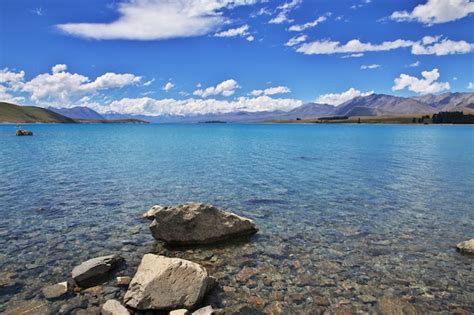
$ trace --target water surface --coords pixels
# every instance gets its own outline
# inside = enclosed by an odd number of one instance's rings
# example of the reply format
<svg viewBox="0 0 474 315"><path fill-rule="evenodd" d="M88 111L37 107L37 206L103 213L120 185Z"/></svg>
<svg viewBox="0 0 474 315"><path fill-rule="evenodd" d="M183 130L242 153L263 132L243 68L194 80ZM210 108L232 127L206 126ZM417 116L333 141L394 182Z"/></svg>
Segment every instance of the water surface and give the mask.
<svg viewBox="0 0 474 315"><path fill-rule="evenodd" d="M252 312L282 310L288 314L354 311L378 313L391 307L414 307L429 312L453 312L459 308L474 313L474 258L457 253L454 248L455 243L474 237L474 128L470 126L328 125L29 125L34 137L14 137L14 125L0 125L0 281L9 282L0 289L0 313L20 301L42 299L40 290L43 286L66 280L74 266L89 258L110 253L121 253L128 263L119 273L132 276L143 254L151 252L189 259L203 264L221 283L209 296L207 302L232 311ZM140 214L155 204L171 205L188 201L208 202L255 219L261 231L250 240L221 246L192 249L169 249L154 241ZM116 287L112 280L95 293L83 292L61 301L47 302L51 312L74 313L83 308L94 310L107 298L122 298L125 289Z"/></svg>

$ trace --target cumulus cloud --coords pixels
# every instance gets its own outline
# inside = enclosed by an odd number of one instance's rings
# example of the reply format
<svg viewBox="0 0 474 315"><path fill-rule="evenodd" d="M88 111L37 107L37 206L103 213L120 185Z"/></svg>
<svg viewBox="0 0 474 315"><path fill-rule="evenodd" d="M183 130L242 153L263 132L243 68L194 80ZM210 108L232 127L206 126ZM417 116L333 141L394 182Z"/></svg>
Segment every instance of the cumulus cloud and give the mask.
<svg viewBox="0 0 474 315"><path fill-rule="evenodd" d="M454 54L464 54L469 53L474 50L474 45L462 40L463 41L453 41L448 39L444 39L439 41L440 37L430 37L428 36L423 38L422 42L414 43L412 47L412 53L415 55L435 55L440 56Z"/></svg>
<svg viewBox="0 0 474 315"><path fill-rule="evenodd" d="M214 34L215 37L244 37L249 35L248 29L249 31L249 26L247 25L243 25L243 26L236 28L230 29Z"/></svg>
<svg viewBox="0 0 474 315"><path fill-rule="evenodd" d="M268 95L283 94L287 93L291 93L291 91L288 87L284 86L276 86L278 87L273 87L265 89L253 90L250 94L253 96Z"/></svg>
<svg viewBox="0 0 474 315"><path fill-rule="evenodd" d="M288 17L288 15L292 10L296 8L301 4L302 0L292 0L290 1L285 3L277 7L277 11L278 11L277 15L268 22L271 24L281 24L290 22L294 21Z"/></svg>
<svg viewBox="0 0 474 315"><path fill-rule="evenodd" d="M474 12L474 3L470 0L429 0L424 4L417 5L411 12L405 11L396 11L391 14L390 18L398 22L407 21L416 21L430 26L434 24L444 23L461 19Z"/></svg>
<svg viewBox="0 0 474 315"><path fill-rule="evenodd" d="M163 87L162 89L167 92L174 88L176 86L173 83L169 82L167 82Z"/></svg>
<svg viewBox="0 0 474 315"><path fill-rule="evenodd" d="M285 110L290 110L303 104L302 100L273 98L265 95L257 97L240 97L231 101L227 100L205 99L195 99L193 98L181 100L171 99L155 99L147 97L141 98L126 98L112 102L108 105L94 108L101 112L112 111L127 114L161 115L165 114L182 115L221 113L225 113L239 111L255 112L260 111Z"/></svg>
<svg viewBox="0 0 474 315"><path fill-rule="evenodd" d="M289 32L290 31L300 32L314 27L323 22L327 20L327 17L325 17L331 14L327 14L326 16L321 16L319 17L315 20L314 21L299 25L293 25L288 28Z"/></svg>
<svg viewBox="0 0 474 315"><path fill-rule="evenodd" d="M236 89L239 88L237 81L233 80L234 79L230 79L222 82L215 86L212 86L205 89L199 89L193 92L193 95L199 96L203 98L208 98L206 97L217 95L230 96L234 94Z"/></svg>
<svg viewBox="0 0 474 315"><path fill-rule="evenodd" d="M63 64L59 64L52 67L51 73L46 73L40 74L29 81L24 80L25 73L22 71L16 73L5 69L0 72L0 84L2 84L4 97L6 91L17 91L29 94L32 101L37 102L43 100L48 100L53 101L62 105L69 105L72 97L77 97L82 96L87 93L94 93L98 91L115 88L119 88L138 83L141 79L141 77L128 73L122 74L111 73L111 72L103 74L92 81L86 76L74 73L67 72L67 66Z"/></svg>
<svg viewBox="0 0 474 315"><path fill-rule="evenodd" d="M379 68L381 66L378 64L373 64L369 65L363 65L360 67L362 70L373 69Z"/></svg>
<svg viewBox="0 0 474 315"><path fill-rule="evenodd" d="M238 6L255 4L257 0L136 0L121 2L118 6L119 18L110 23L69 23L56 25L58 29L70 35L86 38L105 40L117 39L138 40L161 40L166 39L199 36L210 33L227 23L228 19L224 16L223 11L231 9Z"/></svg>
<svg viewBox="0 0 474 315"><path fill-rule="evenodd" d="M323 40L306 43L297 48L296 51L307 55L324 54L358 54L366 52L373 52L388 51L403 48L407 48L411 47L412 54L417 55L434 55L463 54L471 52L474 48L474 45L463 41L453 41L446 38L439 42L439 37L424 37L422 40L414 42L414 41L399 39L392 41L385 41L380 44L364 43L357 39L350 40L345 45L337 41Z"/></svg>
<svg viewBox="0 0 474 315"><path fill-rule="evenodd" d="M287 43L285 43L285 46L292 47L306 41L307 39L307 35L299 35L301 36L296 36L289 39Z"/></svg>
<svg viewBox="0 0 474 315"><path fill-rule="evenodd" d="M366 96L370 95L374 93L373 91L367 92L361 92L361 91L354 88L351 88L346 91L341 93L332 93L320 95L315 101L316 103L333 105L335 106L339 105L356 97L362 96Z"/></svg>
<svg viewBox="0 0 474 315"><path fill-rule="evenodd" d="M467 88L470 89L474 89L474 82L469 82Z"/></svg>
<svg viewBox="0 0 474 315"><path fill-rule="evenodd" d="M421 94L425 94L436 93L441 91L450 89L450 84L447 82L437 82L440 76L439 70L436 68L430 71L424 71L421 73L422 77L421 79L416 77L411 76L406 74L402 74L394 80L394 85L392 88L393 91L397 91L407 89L413 92Z"/></svg>

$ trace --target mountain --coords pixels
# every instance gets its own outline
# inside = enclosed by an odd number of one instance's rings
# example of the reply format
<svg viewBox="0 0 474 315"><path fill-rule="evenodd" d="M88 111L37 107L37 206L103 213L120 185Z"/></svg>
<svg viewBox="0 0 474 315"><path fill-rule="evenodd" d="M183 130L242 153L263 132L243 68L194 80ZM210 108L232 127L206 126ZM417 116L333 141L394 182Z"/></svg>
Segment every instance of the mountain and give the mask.
<svg viewBox="0 0 474 315"><path fill-rule="evenodd" d="M20 106L9 103L4 102L0 102L0 122L9 123L72 123L76 122L72 119L47 109L31 106Z"/></svg>
<svg viewBox="0 0 474 315"><path fill-rule="evenodd" d="M474 112L474 93L453 93L449 92L438 95L431 94L417 97L412 97L412 99L428 104L440 111L455 111Z"/></svg>
<svg viewBox="0 0 474 315"><path fill-rule="evenodd" d="M325 104L312 103L308 103L300 106L288 112L281 116L285 119L288 119L305 118L305 119L316 118L324 116L329 116L334 115L335 111L336 111L336 107L331 105Z"/></svg>
<svg viewBox="0 0 474 315"><path fill-rule="evenodd" d="M414 99L382 94L372 94L367 96L356 97L336 107L335 115L340 116L392 116L425 113L433 113L437 111L435 108L423 102Z"/></svg>
<svg viewBox="0 0 474 315"><path fill-rule="evenodd" d="M48 109L62 115L73 119L94 120L105 120L105 118L101 115L95 111L87 107L83 107L77 106L78 107L66 108L60 108L48 107Z"/></svg>

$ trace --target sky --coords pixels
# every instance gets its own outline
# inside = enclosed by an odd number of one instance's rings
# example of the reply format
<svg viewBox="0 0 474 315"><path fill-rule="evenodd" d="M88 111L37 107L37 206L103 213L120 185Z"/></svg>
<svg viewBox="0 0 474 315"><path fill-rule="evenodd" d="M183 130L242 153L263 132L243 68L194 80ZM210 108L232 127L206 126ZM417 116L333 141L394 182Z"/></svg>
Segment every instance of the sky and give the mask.
<svg viewBox="0 0 474 315"><path fill-rule="evenodd" d="M111 112L152 115L182 115L240 111L289 110L308 102L324 103L336 106L354 97L378 93L406 96L448 92L474 92L474 2L465 0L168 0L0 0L0 100L25 105L62 107L87 106L102 113Z"/></svg>

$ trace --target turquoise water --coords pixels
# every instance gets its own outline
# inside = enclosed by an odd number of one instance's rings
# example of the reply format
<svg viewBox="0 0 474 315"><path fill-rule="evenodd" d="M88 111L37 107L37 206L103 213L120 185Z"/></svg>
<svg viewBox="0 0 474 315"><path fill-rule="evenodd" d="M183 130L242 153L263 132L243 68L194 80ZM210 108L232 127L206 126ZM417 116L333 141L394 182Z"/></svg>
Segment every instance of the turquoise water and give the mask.
<svg viewBox="0 0 474 315"><path fill-rule="evenodd" d="M7 309L9 304L22 300L41 300L40 288L67 278L73 266L96 255L120 252L129 264L121 273L132 275L143 253L154 252L190 259L202 263L219 279L220 286L211 293L207 302L232 310L248 304L255 311L269 312L278 300L287 313L308 313L345 308L355 311L380 312L385 298L400 304L407 303L428 311L451 311L458 307L474 313L474 258L456 253L454 244L474 237L474 127L468 126L335 125L203 125L30 125L26 127L34 132L34 137L15 137L13 125L0 125L0 276L11 280L0 292L0 311ZM200 201L214 204L254 219L262 230L247 242L195 249L169 249L154 241L140 215L154 204L179 204L188 201ZM82 293L61 301L47 302L53 312L62 312L98 306L105 297L121 297L124 291L111 282L104 286L106 294L95 298ZM250 277L238 273L245 267L252 271ZM316 298L326 298L328 303L317 303Z"/></svg>

